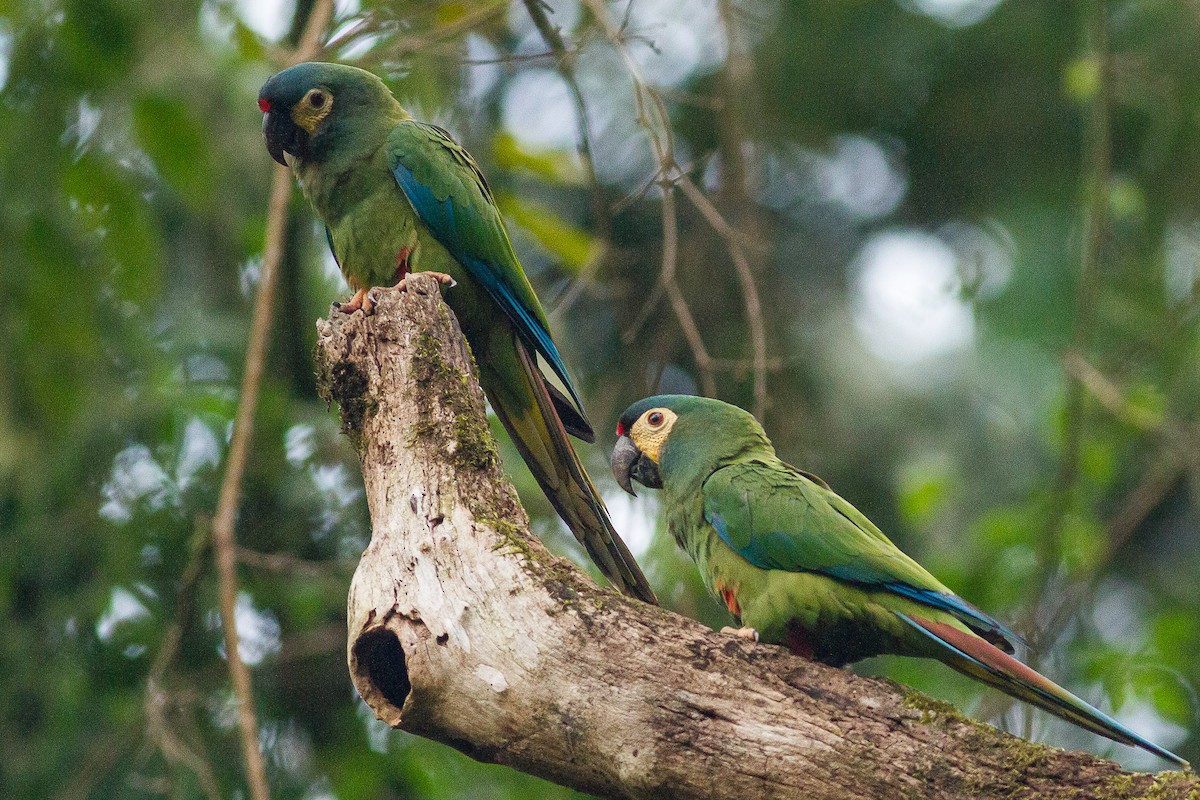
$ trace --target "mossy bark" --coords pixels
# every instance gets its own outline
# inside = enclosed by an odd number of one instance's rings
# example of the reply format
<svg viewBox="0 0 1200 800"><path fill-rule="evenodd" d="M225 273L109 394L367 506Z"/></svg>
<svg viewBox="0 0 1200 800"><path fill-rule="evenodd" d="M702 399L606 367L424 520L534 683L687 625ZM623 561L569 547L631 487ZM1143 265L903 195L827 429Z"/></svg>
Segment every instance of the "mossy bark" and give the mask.
<svg viewBox="0 0 1200 800"><path fill-rule="evenodd" d="M1132 774L1093 756L1023 742L895 684L808 662L781 649L715 633L693 621L598 587L572 564L550 555L528 529L528 520L500 467L470 355L434 281L416 274L406 294L382 290L374 316L340 315L318 324L317 373L326 397L338 403L361 458L374 532L350 590L348 658L353 684L382 721L454 746L478 760L500 763L596 794L632 798L1197 798L1200 786L1194 776Z"/></svg>

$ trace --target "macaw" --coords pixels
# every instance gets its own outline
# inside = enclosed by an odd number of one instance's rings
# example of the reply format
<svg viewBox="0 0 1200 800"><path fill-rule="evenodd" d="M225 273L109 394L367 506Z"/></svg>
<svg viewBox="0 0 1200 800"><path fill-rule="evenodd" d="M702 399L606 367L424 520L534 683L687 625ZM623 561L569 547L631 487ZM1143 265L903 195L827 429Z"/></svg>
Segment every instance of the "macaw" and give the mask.
<svg viewBox="0 0 1200 800"><path fill-rule="evenodd" d="M871 521L817 477L780 461L760 424L746 411L718 400L679 395L649 397L628 407L620 417L611 464L616 481L632 495L632 480L663 491L664 512L672 536L697 564L707 588L725 605L742 628L723 630L751 639L784 645L798 655L837 666L884 653L936 659L964 674L1114 741L1139 747L1188 769L1185 760L1140 736L1012 657L1014 633L949 589L894 545Z"/></svg>
<svg viewBox="0 0 1200 800"><path fill-rule="evenodd" d="M428 271L447 286L446 297L474 354L486 396L546 496L607 578L619 588L649 603L656 602L652 589L612 525L605 506L568 439L568 433L590 443L595 435L549 330L548 320L515 254L488 184L472 157L444 129L412 119L378 76L354 67L328 63L302 63L275 74L262 86L258 98L267 150L276 161L290 168L325 227L327 241L355 296L338 310L371 313L373 286L403 286L407 273Z"/></svg>

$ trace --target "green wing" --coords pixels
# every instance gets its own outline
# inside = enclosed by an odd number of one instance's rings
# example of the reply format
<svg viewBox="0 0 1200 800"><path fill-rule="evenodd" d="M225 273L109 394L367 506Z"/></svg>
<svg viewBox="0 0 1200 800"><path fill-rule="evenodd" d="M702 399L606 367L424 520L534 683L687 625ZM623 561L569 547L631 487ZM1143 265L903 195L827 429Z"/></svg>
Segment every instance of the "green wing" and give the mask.
<svg viewBox="0 0 1200 800"><path fill-rule="evenodd" d="M581 420L587 428L582 438L591 439L580 400L549 331L548 320L516 256L487 182L470 155L443 128L410 120L394 127L388 138L389 167L416 213L436 238L486 290L498 307L511 319L524 342L545 361L570 394L574 408L564 407L565 398L551 391L565 423Z"/></svg>
<svg viewBox="0 0 1200 800"><path fill-rule="evenodd" d="M764 569L816 573L872 590L892 593L947 612L990 638L1017 638L1001 624L958 597L912 559L902 552L858 510L831 490L783 464L754 461L719 468L706 481L703 488L705 518L725 544L754 565Z"/></svg>

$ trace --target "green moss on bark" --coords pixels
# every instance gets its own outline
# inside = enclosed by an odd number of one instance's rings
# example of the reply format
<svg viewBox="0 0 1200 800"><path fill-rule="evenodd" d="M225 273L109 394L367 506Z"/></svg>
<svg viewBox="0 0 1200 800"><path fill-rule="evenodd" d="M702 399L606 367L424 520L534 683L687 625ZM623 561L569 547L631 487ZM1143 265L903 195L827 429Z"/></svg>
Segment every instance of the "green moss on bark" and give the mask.
<svg viewBox="0 0 1200 800"><path fill-rule="evenodd" d="M474 410L471 377L442 358L439 339L424 331L417 338L412 361L413 376L419 392L417 435L434 441L439 452L447 453L456 468L477 471L490 469L499 463L499 456L486 421L480 421ZM443 427L433 415L433 409L439 406L451 412L454 417L449 436L442 435Z"/></svg>

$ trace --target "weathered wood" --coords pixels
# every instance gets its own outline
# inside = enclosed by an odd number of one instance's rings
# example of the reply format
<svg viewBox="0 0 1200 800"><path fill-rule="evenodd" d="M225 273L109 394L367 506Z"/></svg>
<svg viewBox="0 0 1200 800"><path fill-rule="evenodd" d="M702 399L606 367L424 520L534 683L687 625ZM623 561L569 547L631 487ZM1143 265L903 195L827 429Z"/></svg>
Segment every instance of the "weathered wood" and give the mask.
<svg viewBox="0 0 1200 800"><path fill-rule="evenodd" d="M388 724L444 742L481 761L497 762L596 794L632 798L963 798L1183 798L1200 794L1200 784L1194 776L1129 774L1104 759L1028 743L965 718L951 708L895 684L808 662L779 649L715 633L693 621L598 587L572 564L550 555L528 531L528 520L499 464L470 357L432 279L411 276L407 294L383 290L373 317L339 315L320 323L316 355L321 386L338 405L361 459L374 533L350 589L348 659L354 685L376 714Z"/></svg>

